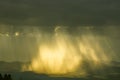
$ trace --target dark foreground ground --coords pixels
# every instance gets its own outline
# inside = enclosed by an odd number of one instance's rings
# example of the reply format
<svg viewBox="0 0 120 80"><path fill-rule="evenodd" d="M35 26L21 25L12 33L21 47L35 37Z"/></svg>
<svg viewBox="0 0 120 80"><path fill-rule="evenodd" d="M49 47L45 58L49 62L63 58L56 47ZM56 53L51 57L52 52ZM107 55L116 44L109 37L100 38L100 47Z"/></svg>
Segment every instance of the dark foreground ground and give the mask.
<svg viewBox="0 0 120 80"><path fill-rule="evenodd" d="M40 75L29 72L19 73L14 74L16 73L12 73L13 80L120 80L120 69L118 74L118 72L114 72L101 74L97 73L99 74L89 74L89 75L85 77L77 78L63 77L52 77L45 75Z"/></svg>

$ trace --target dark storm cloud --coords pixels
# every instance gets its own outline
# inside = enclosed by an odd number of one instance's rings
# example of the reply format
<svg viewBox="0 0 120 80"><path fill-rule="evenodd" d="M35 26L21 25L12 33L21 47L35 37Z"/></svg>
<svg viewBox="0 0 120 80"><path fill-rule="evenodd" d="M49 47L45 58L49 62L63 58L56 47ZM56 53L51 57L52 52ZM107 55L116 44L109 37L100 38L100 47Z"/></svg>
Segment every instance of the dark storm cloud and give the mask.
<svg viewBox="0 0 120 80"><path fill-rule="evenodd" d="M120 4L119 6L120 1L118 0L0 0L0 23L3 24L21 25L35 25L44 26L61 25L73 26L80 25L119 25L120 17Z"/></svg>

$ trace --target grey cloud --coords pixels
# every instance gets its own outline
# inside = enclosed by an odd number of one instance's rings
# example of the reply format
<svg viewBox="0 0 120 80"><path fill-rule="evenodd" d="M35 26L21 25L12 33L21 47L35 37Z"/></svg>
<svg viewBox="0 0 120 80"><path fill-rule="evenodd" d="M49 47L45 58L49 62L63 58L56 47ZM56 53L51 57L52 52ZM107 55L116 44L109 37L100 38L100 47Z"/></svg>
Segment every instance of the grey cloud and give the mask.
<svg viewBox="0 0 120 80"><path fill-rule="evenodd" d="M119 10L120 8L119 3L120 1L118 0L81 0L19 0L21 1L15 0L0 0L0 23L3 24L21 25L40 25L44 26L61 25L75 26L82 25L119 25L120 15L119 17L120 12Z"/></svg>

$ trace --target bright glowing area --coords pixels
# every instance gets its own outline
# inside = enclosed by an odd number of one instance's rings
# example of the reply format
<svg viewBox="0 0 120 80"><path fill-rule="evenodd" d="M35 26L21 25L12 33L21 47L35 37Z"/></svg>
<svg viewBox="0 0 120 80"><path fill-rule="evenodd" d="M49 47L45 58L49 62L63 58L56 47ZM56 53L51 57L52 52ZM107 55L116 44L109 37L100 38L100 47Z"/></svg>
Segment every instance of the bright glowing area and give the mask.
<svg viewBox="0 0 120 80"><path fill-rule="evenodd" d="M103 39L104 42L104 38L100 36L96 37L89 31L88 30L88 34L83 34L79 36L72 36L68 34L63 32L61 29L61 27L56 27L55 30L55 32L53 36L47 40L45 40L41 43L40 43L37 55L34 57L29 65L24 65L23 67L23 71L29 70L27 71L33 71L37 73L41 73L48 74L53 75L51 74L58 75L71 75L72 73L73 77L75 75L85 75L87 74L87 70L86 67L90 69L95 70L103 67L104 64L102 63L106 63L109 64L110 60L108 56L107 57L104 49L103 49L101 44L100 43L100 39ZM73 74L74 73L76 74Z"/></svg>
<svg viewBox="0 0 120 80"><path fill-rule="evenodd" d="M19 36L20 35L19 32L15 32L15 36Z"/></svg>

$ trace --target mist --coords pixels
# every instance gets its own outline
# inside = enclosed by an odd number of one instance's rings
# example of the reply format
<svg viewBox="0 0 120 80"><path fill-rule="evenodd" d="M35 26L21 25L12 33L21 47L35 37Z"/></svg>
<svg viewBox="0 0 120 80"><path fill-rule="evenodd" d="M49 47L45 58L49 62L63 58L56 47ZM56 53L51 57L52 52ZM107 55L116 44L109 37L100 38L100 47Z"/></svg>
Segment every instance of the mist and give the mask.
<svg viewBox="0 0 120 80"><path fill-rule="evenodd" d="M37 26L25 26L17 27L5 25L1 25L0 30L0 60L3 61L12 62L16 61L25 62L29 62L29 65L28 63L23 65L21 69L23 71L32 71L36 73L54 74L59 75L64 75L62 74L71 75L76 75L74 76L81 75L85 75L88 73L85 67L86 63L90 69L95 70L104 68L106 66L110 65L112 61L120 61L119 59L120 57L119 52L119 27L108 26L104 27L86 26L80 26L73 28L72 26L72 28L68 26L58 26L50 27L46 28Z"/></svg>

